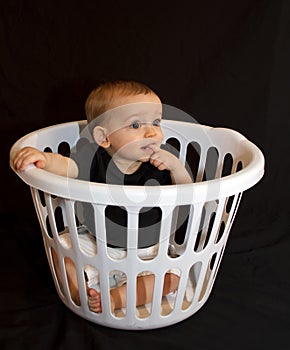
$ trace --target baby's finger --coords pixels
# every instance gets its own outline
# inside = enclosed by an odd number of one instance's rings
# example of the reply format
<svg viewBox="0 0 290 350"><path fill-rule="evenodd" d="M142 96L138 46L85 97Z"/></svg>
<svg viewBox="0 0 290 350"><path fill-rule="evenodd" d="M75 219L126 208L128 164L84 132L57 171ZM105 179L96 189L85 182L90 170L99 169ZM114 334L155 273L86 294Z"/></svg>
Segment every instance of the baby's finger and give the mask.
<svg viewBox="0 0 290 350"><path fill-rule="evenodd" d="M27 154L31 153L33 149L30 147L25 147L21 149L17 152L16 151L15 158L19 158L22 157Z"/></svg>
<svg viewBox="0 0 290 350"><path fill-rule="evenodd" d="M16 170L20 170L22 163L25 158L23 158L23 156L19 154L16 156L15 157L13 161L13 165Z"/></svg>
<svg viewBox="0 0 290 350"><path fill-rule="evenodd" d="M35 154L31 154L27 153L29 154L25 154L19 158L15 166L17 170L23 170L28 166L26 165L32 164L39 163L39 167L43 167L44 165L43 161L37 156Z"/></svg>
<svg viewBox="0 0 290 350"><path fill-rule="evenodd" d="M151 155L150 159L155 160L160 159L160 151L159 153L160 149L159 151L155 152Z"/></svg>
<svg viewBox="0 0 290 350"><path fill-rule="evenodd" d="M167 169L166 165L163 163L162 163L157 167L160 171L165 170Z"/></svg>
<svg viewBox="0 0 290 350"><path fill-rule="evenodd" d="M151 164L157 168L163 163L163 162L158 159L152 159L151 161L150 159Z"/></svg>
<svg viewBox="0 0 290 350"><path fill-rule="evenodd" d="M27 161L27 158L24 158L22 157L18 159L14 166L16 170L24 170L26 166L30 163L32 162Z"/></svg>
<svg viewBox="0 0 290 350"><path fill-rule="evenodd" d="M156 153L160 151L160 147L154 144L150 145L150 147L154 153Z"/></svg>
<svg viewBox="0 0 290 350"><path fill-rule="evenodd" d="M15 157L14 155L13 164L15 164L15 166L19 166L19 165L27 156L30 153L28 149L23 149L16 153Z"/></svg>
<svg viewBox="0 0 290 350"><path fill-rule="evenodd" d="M150 163L155 166L157 165L155 165L157 161L157 158L154 158L153 155L150 157Z"/></svg>

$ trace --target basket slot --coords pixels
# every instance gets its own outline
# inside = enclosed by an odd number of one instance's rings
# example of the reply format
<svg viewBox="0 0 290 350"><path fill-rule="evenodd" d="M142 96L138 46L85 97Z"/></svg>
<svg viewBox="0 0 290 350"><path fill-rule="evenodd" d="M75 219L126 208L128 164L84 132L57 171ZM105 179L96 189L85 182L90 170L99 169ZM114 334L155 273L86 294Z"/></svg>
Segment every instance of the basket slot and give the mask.
<svg viewBox="0 0 290 350"><path fill-rule="evenodd" d="M106 257L108 255L106 254L107 248L106 227L105 222L105 213L106 205L94 204L93 203L94 215L95 228L97 243L98 251L98 255L102 258Z"/></svg>
<svg viewBox="0 0 290 350"><path fill-rule="evenodd" d="M205 163L203 171L202 181L204 181L211 180L216 178L217 169L219 157L219 153L217 148L215 147L210 147L207 151Z"/></svg>
<svg viewBox="0 0 290 350"><path fill-rule="evenodd" d="M57 147L57 153L58 153L64 156L68 157L70 156L70 152L71 148L68 142L64 141L63 141L59 143Z"/></svg>
<svg viewBox="0 0 290 350"><path fill-rule="evenodd" d="M179 140L177 139L179 138L172 137L170 139L169 137L166 141L167 148L169 148L170 152L174 154L175 156L179 158L180 153L180 149L181 145Z"/></svg>
<svg viewBox="0 0 290 350"><path fill-rule="evenodd" d="M46 205L45 202L44 194L43 192L38 190L33 187L30 186L31 193L33 201L37 215L41 228L42 232L44 232L46 226L45 219L47 215L47 211L45 205ZM40 195L40 191L42 195L41 197Z"/></svg>
<svg viewBox="0 0 290 350"><path fill-rule="evenodd" d="M160 234L159 247L159 255L167 258L166 255L170 253L169 251L168 253L168 247L170 243L176 243L175 237L175 233L177 233L172 229L175 228L176 230L176 225L174 225L175 221L176 221L175 214L176 207L172 205L172 206L163 207L162 210L162 217Z"/></svg>
<svg viewBox="0 0 290 350"><path fill-rule="evenodd" d="M195 297L197 284L200 277L200 274L202 263L199 261L190 266L189 273L185 275L189 277L188 278L185 282L186 282L186 286L182 289L184 292L182 303L181 305L178 304L182 301L177 300L176 306L177 310L180 308L183 310L187 310L190 306L194 306L193 301ZM180 285L182 285L183 281L182 282L181 280Z"/></svg>
<svg viewBox="0 0 290 350"><path fill-rule="evenodd" d="M198 182L198 180L201 176L201 170L199 170L200 166L200 159L201 149L200 145L196 142L192 142L187 145L186 154L186 163L189 167L192 175L193 181L194 182Z"/></svg>
<svg viewBox="0 0 290 350"><path fill-rule="evenodd" d="M213 223L215 219L217 207L217 203L216 201L212 201L210 202L206 202L203 206L199 223L199 227L195 243L194 250L196 252L198 252L202 250L207 246L212 229Z"/></svg>
<svg viewBox="0 0 290 350"><path fill-rule="evenodd" d="M228 153L224 156L222 169L221 173L221 177L227 176L231 174L232 174L233 170L233 155L232 157L231 153Z"/></svg>
<svg viewBox="0 0 290 350"><path fill-rule="evenodd" d="M82 254L79 244L78 235L75 218L75 208L74 201L65 199L66 217L73 248L72 252L72 256L71 260L72 260L75 266L77 277L77 281L80 298L82 306L87 304L85 276L84 274Z"/></svg>
<svg viewBox="0 0 290 350"><path fill-rule="evenodd" d="M188 239L190 232L190 228L191 222L190 218L192 217L193 206L187 205L182 206L175 206L172 216L172 223L171 230L172 234L171 239L171 243L175 245L175 247L180 255L181 255L185 248L187 244Z"/></svg>
<svg viewBox="0 0 290 350"><path fill-rule="evenodd" d="M198 302L201 302L203 298L209 294L210 290L210 286L212 285L214 276L218 266L218 260L217 256L222 256L216 252L210 256L210 258L207 263L204 263L203 266L201 274L202 276L200 280L200 285L201 287L199 297L197 292L196 296L198 296Z"/></svg>

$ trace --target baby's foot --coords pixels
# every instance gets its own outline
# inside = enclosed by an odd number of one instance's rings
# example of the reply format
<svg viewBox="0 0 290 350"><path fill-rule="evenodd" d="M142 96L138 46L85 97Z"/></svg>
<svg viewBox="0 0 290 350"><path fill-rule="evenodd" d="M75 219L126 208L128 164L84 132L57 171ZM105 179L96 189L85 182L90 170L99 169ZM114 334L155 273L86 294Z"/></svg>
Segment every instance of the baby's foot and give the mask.
<svg viewBox="0 0 290 350"><path fill-rule="evenodd" d="M102 310L101 302L100 293L95 290L96 289L90 288L87 290L88 296L88 305L90 310L96 313L100 313Z"/></svg>
<svg viewBox="0 0 290 350"><path fill-rule="evenodd" d="M102 308L100 292L98 292L94 289L92 288L88 288L87 292L88 294L88 301L89 309L94 312L97 313L98 313L102 312ZM114 312L115 306L114 300L113 299L111 295L110 294L111 307L111 311Z"/></svg>

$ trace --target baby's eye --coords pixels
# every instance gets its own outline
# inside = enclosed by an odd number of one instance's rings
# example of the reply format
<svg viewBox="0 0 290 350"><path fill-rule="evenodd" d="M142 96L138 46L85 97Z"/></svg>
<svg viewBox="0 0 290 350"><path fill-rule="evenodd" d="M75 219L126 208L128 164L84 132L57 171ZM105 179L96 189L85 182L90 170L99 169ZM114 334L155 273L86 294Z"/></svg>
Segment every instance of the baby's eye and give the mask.
<svg viewBox="0 0 290 350"><path fill-rule="evenodd" d="M155 119L157 120L154 120L152 124L154 125L152 126L160 126L161 120L159 119Z"/></svg>
<svg viewBox="0 0 290 350"><path fill-rule="evenodd" d="M133 122L133 123L128 126L133 129L137 129L141 127L141 123L137 121L135 122Z"/></svg>

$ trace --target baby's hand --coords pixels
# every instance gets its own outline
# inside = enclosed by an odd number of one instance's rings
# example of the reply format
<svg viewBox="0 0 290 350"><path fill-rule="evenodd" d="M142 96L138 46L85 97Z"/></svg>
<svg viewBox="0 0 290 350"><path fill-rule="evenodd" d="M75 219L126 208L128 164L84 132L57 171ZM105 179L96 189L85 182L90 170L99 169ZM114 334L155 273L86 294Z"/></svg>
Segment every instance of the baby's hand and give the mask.
<svg viewBox="0 0 290 350"><path fill-rule="evenodd" d="M192 183L192 179L186 169L178 158L171 153L167 151L154 146L152 146L153 153L150 158L150 163L160 170L169 170L173 184L185 184Z"/></svg>
<svg viewBox="0 0 290 350"><path fill-rule="evenodd" d="M179 160L179 159L169 152L165 150L159 148L155 148L154 150L153 148L153 153L150 158L150 163L160 170L164 170L175 171L181 164Z"/></svg>
<svg viewBox="0 0 290 350"><path fill-rule="evenodd" d="M47 162L47 158L44 152L42 152L32 147L24 147L18 151L14 157L13 161L13 165L16 170L23 170L25 169L27 165L32 164L39 168L43 168L45 167Z"/></svg>

